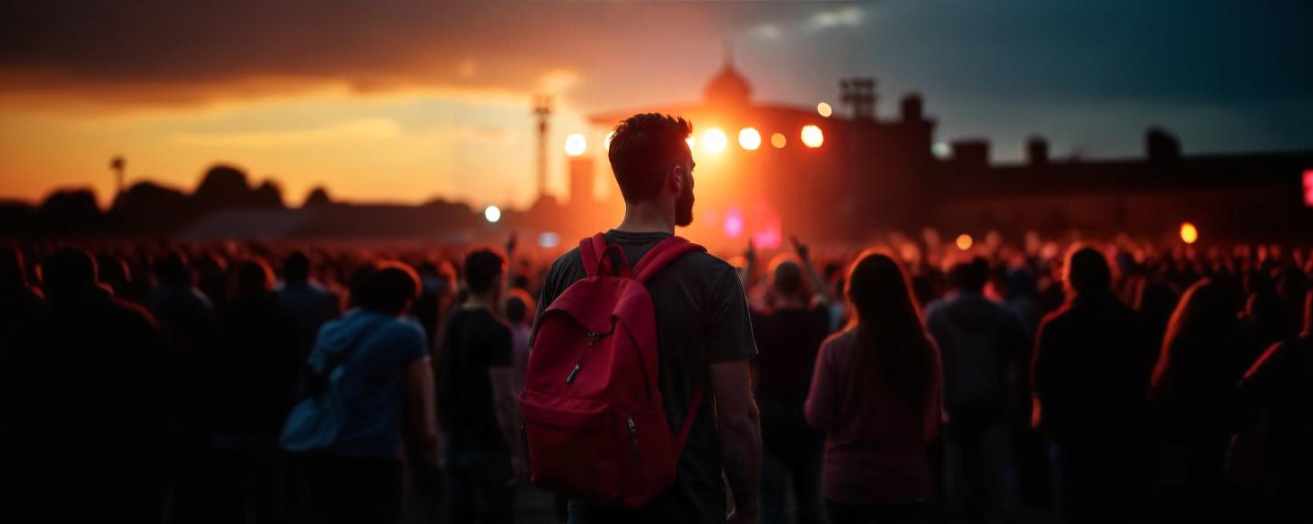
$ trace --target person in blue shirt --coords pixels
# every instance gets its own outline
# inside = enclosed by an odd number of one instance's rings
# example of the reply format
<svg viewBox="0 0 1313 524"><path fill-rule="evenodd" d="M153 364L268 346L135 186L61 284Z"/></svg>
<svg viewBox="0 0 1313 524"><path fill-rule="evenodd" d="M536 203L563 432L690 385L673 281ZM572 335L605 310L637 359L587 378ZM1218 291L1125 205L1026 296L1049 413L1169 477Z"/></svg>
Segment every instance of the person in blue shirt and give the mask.
<svg viewBox="0 0 1313 524"><path fill-rule="evenodd" d="M435 419L433 375L424 330L415 320L402 317L418 295L419 281L413 269L398 262L384 262L375 266L353 292L359 307L322 326L309 359L311 370L323 376L338 368L343 371L334 384L341 401L342 423L330 445L304 456L303 469L309 493L310 515L314 522L397 522L402 514L403 456L417 457L429 467L437 464L438 439Z"/></svg>

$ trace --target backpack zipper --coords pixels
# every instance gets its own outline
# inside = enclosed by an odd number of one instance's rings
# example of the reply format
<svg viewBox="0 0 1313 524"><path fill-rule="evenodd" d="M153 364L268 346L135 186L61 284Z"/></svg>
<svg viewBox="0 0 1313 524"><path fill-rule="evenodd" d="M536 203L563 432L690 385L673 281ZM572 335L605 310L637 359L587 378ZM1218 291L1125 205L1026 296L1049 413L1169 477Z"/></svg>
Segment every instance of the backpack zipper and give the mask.
<svg viewBox="0 0 1313 524"><path fill-rule="evenodd" d="M565 379L565 384L572 384L581 370L582 366L582 356L576 363ZM588 339L587 346L592 347L599 341L601 337L609 333L601 333L594 331L587 331L584 336Z"/></svg>
<svg viewBox="0 0 1313 524"><path fill-rule="evenodd" d="M639 449L637 435L637 426L632 416L628 416L626 421L627 428L630 438L634 459L635 466L639 465Z"/></svg>

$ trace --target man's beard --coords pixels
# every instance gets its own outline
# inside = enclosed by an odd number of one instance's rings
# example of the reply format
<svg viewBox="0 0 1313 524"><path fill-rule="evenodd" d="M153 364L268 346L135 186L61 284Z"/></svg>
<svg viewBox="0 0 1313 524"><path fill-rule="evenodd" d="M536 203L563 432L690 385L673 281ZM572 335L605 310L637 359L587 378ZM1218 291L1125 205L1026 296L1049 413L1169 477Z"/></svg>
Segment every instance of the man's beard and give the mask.
<svg viewBox="0 0 1313 524"><path fill-rule="evenodd" d="M688 227L693 221L693 216L694 196L691 187L682 192L677 199L675 203L676 207L675 225L679 227Z"/></svg>

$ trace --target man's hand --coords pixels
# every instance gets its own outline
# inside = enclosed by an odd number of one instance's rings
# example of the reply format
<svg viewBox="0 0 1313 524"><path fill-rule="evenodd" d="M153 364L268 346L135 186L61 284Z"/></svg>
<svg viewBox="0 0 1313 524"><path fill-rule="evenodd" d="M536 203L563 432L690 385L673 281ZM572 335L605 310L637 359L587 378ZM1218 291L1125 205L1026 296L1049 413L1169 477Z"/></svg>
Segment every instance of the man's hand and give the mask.
<svg viewBox="0 0 1313 524"><path fill-rule="evenodd" d="M809 260L809 253L810 255L809 247L801 242L796 236L791 236L790 239L796 253L800 260Z"/></svg>

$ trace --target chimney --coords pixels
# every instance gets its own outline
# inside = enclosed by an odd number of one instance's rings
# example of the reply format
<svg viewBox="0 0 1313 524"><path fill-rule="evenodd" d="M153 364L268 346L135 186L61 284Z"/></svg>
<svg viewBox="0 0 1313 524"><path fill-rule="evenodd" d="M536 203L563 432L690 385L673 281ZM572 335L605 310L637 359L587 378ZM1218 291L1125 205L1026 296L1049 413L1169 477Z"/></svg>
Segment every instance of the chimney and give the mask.
<svg viewBox="0 0 1313 524"><path fill-rule="evenodd" d="M901 103L901 118L903 122L918 122L923 120L923 101L921 96L915 92L904 97Z"/></svg>
<svg viewBox="0 0 1313 524"><path fill-rule="evenodd" d="M1030 165L1044 165L1048 163L1049 159L1049 148L1046 139L1038 135L1033 135L1027 140L1026 149L1026 154L1027 160Z"/></svg>
<svg viewBox="0 0 1313 524"><path fill-rule="evenodd" d="M1145 139L1146 154L1151 162L1171 162L1179 160L1181 155L1181 147L1177 138L1166 130L1158 127L1152 127L1146 132Z"/></svg>

